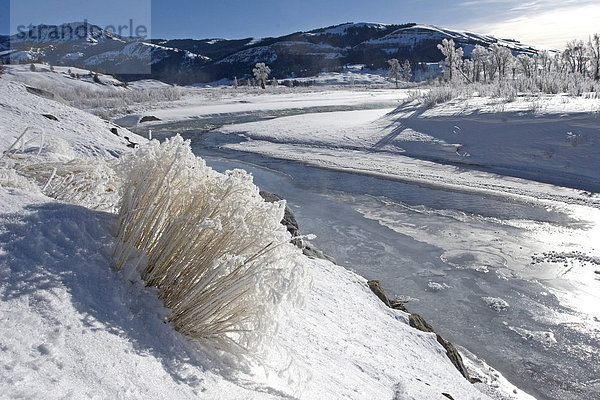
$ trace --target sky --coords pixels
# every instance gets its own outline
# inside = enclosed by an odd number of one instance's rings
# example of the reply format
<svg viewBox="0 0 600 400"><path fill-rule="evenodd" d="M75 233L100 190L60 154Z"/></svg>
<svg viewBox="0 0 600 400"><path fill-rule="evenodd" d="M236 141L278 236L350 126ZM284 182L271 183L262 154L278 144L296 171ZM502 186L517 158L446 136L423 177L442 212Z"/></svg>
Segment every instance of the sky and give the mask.
<svg viewBox="0 0 600 400"><path fill-rule="evenodd" d="M325 0L260 0L246 1L222 0L218 1L190 0L0 0L0 33L16 33L18 26L43 23L50 24L86 20L103 28L107 27L144 26L151 38L238 38L276 36L348 22L375 22L400 24L411 22L436 25L448 28L470 31L518 40L524 43L543 47L561 49L567 41L574 39L588 40L589 35L600 31L600 0L594 0L427 0Z"/></svg>

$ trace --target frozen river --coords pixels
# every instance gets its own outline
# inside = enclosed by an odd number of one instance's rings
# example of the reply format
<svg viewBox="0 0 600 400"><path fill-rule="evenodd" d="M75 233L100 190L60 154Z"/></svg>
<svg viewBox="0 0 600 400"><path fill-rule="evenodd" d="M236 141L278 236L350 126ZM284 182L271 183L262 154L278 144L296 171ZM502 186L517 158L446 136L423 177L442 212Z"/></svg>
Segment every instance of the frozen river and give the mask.
<svg viewBox="0 0 600 400"><path fill-rule="evenodd" d="M192 141L192 150L216 170L242 168L252 172L256 183L261 189L283 195L295 212L302 232L316 234L314 245L336 259L338 263L370 279L379 279L390 295L406 298L409 310L423 315L444 337L476 355L502 373L513 383L539 399L600 399L600 269L597 244L600 212L595 208L544 203L490 193L484 194L446 190L360 174L336 171L221 148L222 143L242 140L234 135L226 136L209 130L224 123L224 116L153 126L154 136L160 138L178 132ZM278 116L241 114L225 116L228 122Z"/></svg>

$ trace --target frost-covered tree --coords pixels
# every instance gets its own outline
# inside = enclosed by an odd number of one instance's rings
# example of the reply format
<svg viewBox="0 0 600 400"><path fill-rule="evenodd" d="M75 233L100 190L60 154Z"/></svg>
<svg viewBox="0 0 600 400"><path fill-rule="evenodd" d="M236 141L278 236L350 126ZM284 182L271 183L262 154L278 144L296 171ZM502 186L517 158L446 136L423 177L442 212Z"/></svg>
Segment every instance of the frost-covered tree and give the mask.
<svg viewBox="0 0 600 400"><path fill-rule="evenodd" d="M404 81L408 82L411 80L412 76L412 72L411 65L408 59L404 61L402 68L402 73Z"/></svg>
<svg viewBox="0 0 600 400"><path fill-rule="evenodd" d="M600 36L597 32L589 39L587 49L590 61L591 77L596 81L600 81Z"/></svg>
<svg viewBox="0 0 600 400"><path fill-rule="evenodd" d="M387 61L387 62L389 66L389 76L393 78L395 82L396 88L398 88L398 81L400 77L401 73L401 67L399 62L396 58L392 58Z"/></svg>
<svg viewBox="0 0 600 400"><path fill-rule="evenodd" d="M499 79L503 79L506 75L506 73L509 68L513 58L511 50L505 47L499 46L496 42L490 46L491 53Z"/></svg>
<svg viewBox="0 0 600 400"><path fill-rule="evenodd" d="M544 50L537 53L534 57L535 63L537 68L541 74L548 74L552 70L553 58L548 50Z"/></svg>
<svg viewBox="0 0 600 400"><path fill-rule="evenodd" d="M277 87L278 86L278 82L276 78L274 77L273 76L271 84L273 87Z"/></svg>
<svg viewBox="0 0 600 400"><path fill-rule="evenodd" d="M534 76L535 63L534 58L525 54L521 54L516 57L518 64L518 70L523 74L525 78L530 78Z"/></svg>
<svg viewBox="0 0 600 400"><path fill-rule="evenodd" d="M266 89L266 83L269 75L271 71L269 67L264 63L256 63L254 70L253 68L253 73L258 84L259 85L260 85L262 89Z"/></svg>
<svg viewBox="0 0 600 400"><path fill-rule="evenodd" d="M476 45L472 52L471 58L473 62L473 77L472 81L477 82L481 81L481 75L483 74L484 83L487 79L487 70L486 70L490 54L488 49L480 45Z"/></svg>
<svg viewBox="0 0 600 400"><path fill-rule="evenodd" d="M586 68L587 62L585 47L583 41L579 40L573 40L568 42L566 48L562 53L562 60L569 72L573 73L577 72L580 73L584 73Z"/></svg>
<svg viewBox="0 0 600 400"><path fill-rule="evenodd" d="M461 68L462 72L465 77L467 77L467 81L471 83L475 81L474 75L474 62L470 59L464 59L462 63Z"/></svg>
<svg viewBox="0 0 600 400"><path fill-rule="evenodd" d="M239 85L238 82L237 77L234 77L233 86L236 90L237 89Z"/></svg>
<svg viewBox="0 0 600 400"><path fill-rule="evenodd" d="M447 39L443 39L441 44L437 44L437 48L441 51L445 58L441 65L445 66L448 76L448 80L454 80L461 66L463 54L463 50L461 47L457 48L455 47L455 43L452 39L448 40Z"/></svg>

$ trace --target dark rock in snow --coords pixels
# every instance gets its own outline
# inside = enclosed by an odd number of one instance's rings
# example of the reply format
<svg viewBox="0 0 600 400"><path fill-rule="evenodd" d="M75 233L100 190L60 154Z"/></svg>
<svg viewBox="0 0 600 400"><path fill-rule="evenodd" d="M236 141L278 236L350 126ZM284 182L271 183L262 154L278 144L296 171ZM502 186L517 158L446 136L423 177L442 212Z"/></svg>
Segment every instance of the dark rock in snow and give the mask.
<svg viewBox="0 0 600 400"><path fill-rule="evenodd" d="M283 218L281 222L292 236L291 244L292 243L303 250L303 254L311 258L323 259L331 262L337 264L334 258L325 254L321 251L304 244L301 238L299 238L300 234L298 223L291 208L286 204ZM267 202L276 202L284 199L284 198L276 194L263 191L259 191L259 195Z"/></svg>
<svg viewBox="0 0 600 400"><path fill-rule="evenodd" d="M472 381L464 364L461 356L457 349L448 341L442 338L442 336L436 333L437 340L442 346L446 350L446 354L452 363L457 369L467 380ZM411 314L409 318L409 325L414 328L426 332L431 332L435 333L432 326L419 315L417 314Z"/></svg>
<svg viewBox="0 0 600 400"><path fill-rule="evenodd" d="M141 118L139 122L140 123L155 121L161 121L161 119L157 117L153 116L145 116Z"/></svg>
<svg viewBox="0 0 600 400"><path fill-rule="evenodd" d="M391 304L389 299L384 289L381 285L379 281L375 280L371 280L367 282L367 283L372 292L377 295L378 298L382 301L389 307L391 308Z"/></svg>
<svg viewBox="0 0 600 400"><path fill-rule="evenodd" d="M409 313L408 312L407 308L405 307L405 303L401 301L397 300L390 300L390 302L391 308L405 312Z"/></svg>
<svg viewBox="0 0 600 400"><path fill-rule="evenodd" d="M449 399L454 400L454 399L450 394L446 393L443 393L441 394Z"/></svg>
<svg viewBox="0 0 600 400"><path fill-rule="evenodd" d="M137 148L138 147L138 143L133 142L128 138L130 137L125 136L124 139L128 142L127 147L133 148Z"/></svg>
<svg viewBox="0 0 600 400"><path fill-rule="evenodd" d="M288 231L292 236L292 243L302 249L302 240L298 238L294 239L296 237L300 235L299 230L298 224L294 214L290 207L286 204L283 218L281 222L286 227ZM267 202L273 203L279 201L284 200L284 198L276 194L271 193L263 191L258 192L262 198Z"/></svg>
<svg viewBox="0 0 600 400"><path fill-rule="evenodd" d="M434 331L431 325L424 320L419 314L411 314L409 318L409 325L414 328L424 332L434 332Z"/></svg>
<svg viewBox="0 0 600 400"><path fill-rule="evenodd" d="M48 91L32 87L26 86L26 91L37 96L52 100L55 100L55 95L52 93Z"/></svg>
<svg viewBox="0 0 600 400"><path fill-rule="evenodd" d="M115 135L119 136L118 129L115 127L111 128L110 127L110 132L114 134Z"/></svg>
<svg viewBox="0 0 600 400"><path fill-rule="evenodd" d="M42 116L48 119L56 121L59 121L57 117L53 115L49 114L42 114Z"/></svg>
<svg viewBox="0 0 600 400"><path fill-rule="evenodd" d="M471 379L460 354L456 348L448 341L442 338L442 336L436 333L431 325L421 316L413 313L409 317L409 325L414 328L424 332L435 333L437 341L439 342L446 351L446 355L461 374L468 380L473 383L476 381ZM408 312L403 303L398 301L390 301L384 289L378 280L371 280L367 282L369 287L378 298L384 302L388 307L406 312Z"/></svg>
<svg viewBox="0 0 600 400"><path fill-rule="evenodd" d="M336 260L332 257L326 254L319 250L313 248L309 246L304 246L303 249L303 254L311 258L314 258L327 260L333 263L333 264L337 264Z"/></svg>

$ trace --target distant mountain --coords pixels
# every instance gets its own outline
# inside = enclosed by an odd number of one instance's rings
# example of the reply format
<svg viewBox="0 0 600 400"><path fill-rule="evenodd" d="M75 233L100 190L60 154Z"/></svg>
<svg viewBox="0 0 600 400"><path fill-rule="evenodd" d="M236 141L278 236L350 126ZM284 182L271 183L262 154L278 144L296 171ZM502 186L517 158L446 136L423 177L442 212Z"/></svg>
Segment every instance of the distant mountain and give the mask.
<svg viewBox="0 0 600 400"><path fill-rule="evenodd" d="M475 45L489 46L494 43L510 48L515 54L526 53L535 53L536 49L513 40L502 40L489 36L450 30L427 25L408 24L396 25L365 23L349 23L273 38L250 38L235 40L222 39L184 40L138 40L123 38L88 23L70 23L58 27L43 25L10 37L0 37L0 57L11 63L43 61L56 65L72 66L112 73L128 80L152 78L171 83L185 84L211 82L226 79L249 77L256 62L266 62L270 67L274 77L283 78L311 76L323 71L339 71L347 64L363 64L370 69L386 68L388 58L409 59L416 69L421 63L435 63L443 58L437 46L444 38L453 40L464 49L465 56L469 57Z"/></svg>

